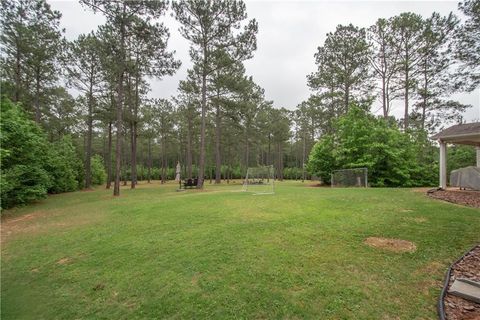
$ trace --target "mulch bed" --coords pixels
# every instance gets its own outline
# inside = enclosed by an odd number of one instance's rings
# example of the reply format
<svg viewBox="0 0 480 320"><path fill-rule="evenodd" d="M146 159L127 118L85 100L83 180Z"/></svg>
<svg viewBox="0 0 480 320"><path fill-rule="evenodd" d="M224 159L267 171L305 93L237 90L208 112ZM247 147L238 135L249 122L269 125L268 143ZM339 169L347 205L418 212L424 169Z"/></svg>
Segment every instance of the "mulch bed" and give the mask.
<svg viewBox="0 0 480 320"><path fill-rule="evenodd" d="M455 190L438 190L427 193L430 197L462 205L478 208L480 208L480 191Z"/></svg>
<svg viewBox="0 0 480 320"><path fill-rule="evenodd" d="M444 307L447 320L480 320L480 304L455 296L448 293L448 290L444 300ZM478 245L461 260L453 266L449 283L448 288L451 286L456 278L466 278L475 281L480 282L480 245Z"/></svg>

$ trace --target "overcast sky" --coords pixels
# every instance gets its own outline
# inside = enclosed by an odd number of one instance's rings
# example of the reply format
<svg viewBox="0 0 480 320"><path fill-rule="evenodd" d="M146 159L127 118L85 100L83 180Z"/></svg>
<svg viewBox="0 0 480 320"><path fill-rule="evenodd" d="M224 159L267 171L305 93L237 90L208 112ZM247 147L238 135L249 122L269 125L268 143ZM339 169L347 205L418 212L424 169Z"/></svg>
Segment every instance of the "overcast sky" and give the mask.
<svg viewBox="0 0 480 320"><path fill-rule="evenodd" d="M360 27L367 27L375 23L378 18L388 18L402 12L411 11L428 18L434 10L445 16L452 11L458 14L456 1L451 1L293 1L246 1L248 19L255 18L258 22L257 49L253 58L245 63L247 74L252 75L255 81L265 89L266 99L274 101L274 106L293 109L311 94L307 86L306 76L315 70L314 55L318 46L322 45L328 32L333 32L338 24L353 24ZM179 25L168 13L163 19L165 24L170 30L169 48L176 51L176 58L182 60L182 66L175 75L161 80L152 80L152 97L168 98L176 94L178 82L186 77L186 71L191 65L188 53L189 44L178 32ZM80 33L88 33L104 22L104 18L99 14L94 14L76 1L66 1L50 0L52 7L62 13L62 27L66 29L66 38L73 41ZM480 88L469 94L456 94L450 98L474 106L463 115L467 121L480 121ZM400 118L404 112L400 102L394 106L393 114ZM379 106L377 102L372 111L377 111Z"/></svg>

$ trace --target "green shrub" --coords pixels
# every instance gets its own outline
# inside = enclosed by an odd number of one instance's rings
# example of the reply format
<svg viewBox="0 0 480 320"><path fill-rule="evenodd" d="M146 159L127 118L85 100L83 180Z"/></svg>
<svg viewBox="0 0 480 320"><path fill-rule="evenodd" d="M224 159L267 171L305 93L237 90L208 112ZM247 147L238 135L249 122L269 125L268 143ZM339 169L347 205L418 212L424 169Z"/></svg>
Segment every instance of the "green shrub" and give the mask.
<svg viewBox="0 0 480 320"><path fill-rule="evenodd" d="M76 152L72 140L68 135L53 143L48 142L41 128L28 118L22 109L5 98L1 99L1 133L0 142L1 170L0 191L2 208L8 208L44 198L49 193L57 193L77 190L82 179L83 165Z"/></svg>
<svg viewBox="0 0 480 320"><path fill-rule="evenodd" d="M323 182L330 183L330 175L332 171L337 168L336 162L333 151L333 136L329 135L324 135L314 146L311 151L307 165L307 169L311 174L316 176L320 178Z"/></svg>
<svg viewBox="0 0 480 320"><path fill-rule="evenodd" d="M377 118L360 108L352 106L347 114L343 116L337 121L334 134L323 136L321 140L316 143L311 152L307 168L311 174L321 177L323 181L330 181L330 174L333 170L348 168L359 168L364 167L368 168L369 182L372 186L389 187L403 186L405 187L427 185L432 185L437 176L434 163L431 152L432 145L425 136L415 136L410 133L402 133L395 124L381 118ZM422 150L427 150L428 154L422 156Z"/></svg>
<svg viewBox="0 0 480 320"><path fill-rule="evenodd" d="M102 157L98 155L94 155L91 160L91 166L92 184L95 185L100 185L106 182L106 177L107 175L104 167L104 163Z"/></svg>
<svg viewBox="0 0 480 320"><path fill-rule="evenodd" d="M52 182L45 165L48 159L49 144L39 127L33 121L29 120L26 114L16 105L6 98L1 98L1 134L0 138L1 146L0 150L1 162L1 179L0 186L1 202L2 208L9 208L16 205L23 204L46 197L47 192L52 184Z"/></svg>
<svg viewBox="0 0 480 320"><path fill-rule="evenodd" d="M50 156L47 163L47 167L52 179L52 184L49 189L49 193L58 193L74 191L78 189L79 181L77 180L79 168L83 167L81 162L77 156L73 145L72 140L69 136L65 136L58 141L52 144L50 151Z"/></svg>

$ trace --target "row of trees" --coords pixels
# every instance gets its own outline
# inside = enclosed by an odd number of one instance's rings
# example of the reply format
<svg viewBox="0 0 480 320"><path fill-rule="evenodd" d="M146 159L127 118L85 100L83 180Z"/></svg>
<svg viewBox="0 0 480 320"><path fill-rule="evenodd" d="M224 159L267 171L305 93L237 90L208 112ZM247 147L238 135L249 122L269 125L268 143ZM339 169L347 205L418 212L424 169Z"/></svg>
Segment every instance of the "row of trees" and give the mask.
<svg viewBox="0 0 480 320"><path fill-rule="evenodd" d="M185 176L199 175L199 187L214 166L216 183L242 170L250 165L275 163L281 178L285 164L285 148L290 138L291 113L285 109L274 109L272 103L264 100L264 91L245 72L243 61L251 58L256 47L257 24L255 20L247 20L246 7L242 1L185 1L173 3L171 10L182 26L179 32L192 43L190 52L193 66L188 72L188 78L180 82L178 96L171 100L148 98L150 77L160 78L173 73L181 65L167 49L169 31L159 20L168 8L167 2L155 1L80 1L84 6L106 17L105 24L71 42L66 41L59 26L61 14L55 11L43 0L34 1L17 0L2 3L2 23L5 27L1 36L4 53L2 57L3 91L14 103L19 103L48 134L49 140L53 142L71 134L84 160L86 189L91 186L90 162L93 154L103 154L107 173L107 189L113 179L114 195L119 195L120 180L128 174L133 189L136 185L138 160L151 172L155 163L161 167L161 180L166 181L166 172L180 160L184 165ZM81 94L74 99L68 91L71 87ZM298 156L294 156L297 163L286 165L299 166Z"/></svg>
<svg viewBox="0 0 480 320"><path fill-rule="evenodd" d="M45 0L1 1L2 32L0 38L2 49L2 93L21 106L44 131L51 144L70 136L84 171L81 184L88 189L92 184L92 157L101 154L107 174L107 189L113 181L113 194L119 196L121 179L134 188L139 178L167 180L178 160L183 164L183 175L189 178L198 175L200 188L206 176L218 183L225 179L241 176L248 166L274 164L279 180L285 176L306 178L305 164L310 151L318 137L335 133L337 120L346 113L353 102L369 112L378 92L385 118L390 117L392 102L397 99L404 100L407 117L399 122L405 130L433 130L444 118L438 116L448 109L448 119L454 118L466 107L446 99L448 93L458 90L473 90L479 83L478 45L479 41L478 1L465 1L459 6L468 18L462 25L453 15L444 18L434 13L428 20L409 12L389 19L381 19L373 26L365 30L351 25L338 26L315 55L318 70L308 77L308 84L315 93L293 111L274 107L272 102L265 99L263 89L246 73L243 62L253 57L256 47L257 21L248 19L243 1L178 1L169 6L167 1L143 1L80 0L83 6L105 17L106 23L71 42L67 41L60 26L61 13L53 10ZM181 64L167 48L170 31L161 22L161 17L169 11L179 22L181 35L190 42L190 55L193 65L179 84L177 96L171 99L153 99L149 97L149 79L172 75ZM75 98L70 95L71 88L80 94Z"/></svg>
<svg viewBox="0 0 480 320"><path fill-rule="evenodd" d="M447 16L442 16L435 12L426 19L415 13L404 13L387 19L381 18L373 25L365 29L351 25L339 25L334 32L328 33L325 43L319 47L315 57L318 69L308 77L308 84L315 94L305 103L322 111L323 128L326 133L334 130L331 120L348 112L349 105L353 102L369 108L375 100L379 101L383 116L387 118L391 116L392 106L395 102L403 103L404 115L399 124L405 130L425 129L430 132L449 122L461 121L461 114L468 107L448 98L455 92L473 91L480 83L480 58L478 53L480 48L480 6L479 1L469 0L460 4L459 8L467 18L464 24L452 13Z"/></svg>
<svg viewBox="0 0 480 320"><path fill-rule="evenodd" d="M480 83L480 1L468 0L459 4L459 10L467 17L463 25L455 15L442 16L435 12L426 19L416 13L405 13L386 19L378 19L375 24L367 28L361 28L351 25L339 25L334 32L328 33L325 43L319 47L315 55L317 70L308 76L308 84L313 92L310 98L298 106L297 111L311 120L300 122L300 132L309 132L308 149L320 138L310 154L309 171L328 182L331 170L344 168L367 167L373 185L390 186L435 185L436 175L437 149L427 136L447 124L462 122L461 114L469 107L449 99L452 94L458 92L470 92L476 89ZM395 119L392 115L392 106L403 102L403 119ZM375 101L379 102L383 120L372 117L371 112ZM473 165L474 153L473 147L460 148ZM449 167L458 167L455 157ZM352 107L357 110L350 112Z"/></svg>

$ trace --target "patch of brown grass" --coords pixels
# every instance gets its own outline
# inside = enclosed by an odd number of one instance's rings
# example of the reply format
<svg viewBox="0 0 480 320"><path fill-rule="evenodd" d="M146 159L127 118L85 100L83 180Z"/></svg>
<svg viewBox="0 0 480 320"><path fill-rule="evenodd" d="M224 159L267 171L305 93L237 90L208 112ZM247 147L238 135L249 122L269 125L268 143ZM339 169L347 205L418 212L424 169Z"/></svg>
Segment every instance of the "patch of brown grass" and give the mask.
<svg viewBox="0 0 480 320"><path fill-rule="evenodd" d="M48 232L55 229L66 229L93 223L101 219L98 215L83 215L67 214L63 211L56 210L48 211L40 211L42 210L19 216L3 216L1 225L0 226L0 244L4 245L11 238L17 235L28 234L36 234L44 232Z"/></svg>
<svg viewBox="0 0 480 320"><path fill-rule="evenodd" d="M414 276L419 277L420 280L416 281L414 285L417 289L419 293L421 292L424 296L428 296L430 288L437 288L441 287L442 281L431 277L432 274L443 274L444 272L445 266L441 263L437 261L432 261L423 265L412 273Z"/></svg>
<svg viewBox="0 0 480 320"><path fill-rule="evenodd" d="M16 233L22 229L27 229L27 233L28 232L34 231L32 226L32 222L47 215L44 211L36 211L31 213L23 215L19 217L11 216L2 216L2 222L0 228L1 232L0 243L4 244L8 237Z"/></svg>
<svg viewBox="0 0 480 320"><path fill-rule="evenodd" d="M367 237L364 242L365 244L371 247L383 249L394 252L414 252L416 249L416 245L412 242L400 239L385 238L377 237Z"/></svg>
<svg viewBox="0 0 480 320"><path fill-rule="evenodd" d="M433 261L427 263L423 265L413 273L416 275L426 275L438 273L442 273L442 272L445 267L443 264L437 261Z"/></svg>
<svg viewBox="0 0 480 320"><path fill-rule="evenodd" d="M63 258L57 261L56 264L61 265L70 264L72 261L72 259L68 257L64 257L66 258Z"/></svg>
<svg viewBox="0 0 480 320"><path fill-rule="evenodd" d="M195 273L192 278L191 281L191 285L193 286L197 286L198 284L199 278L200 280L201 274L199 273Z"/></svg>

